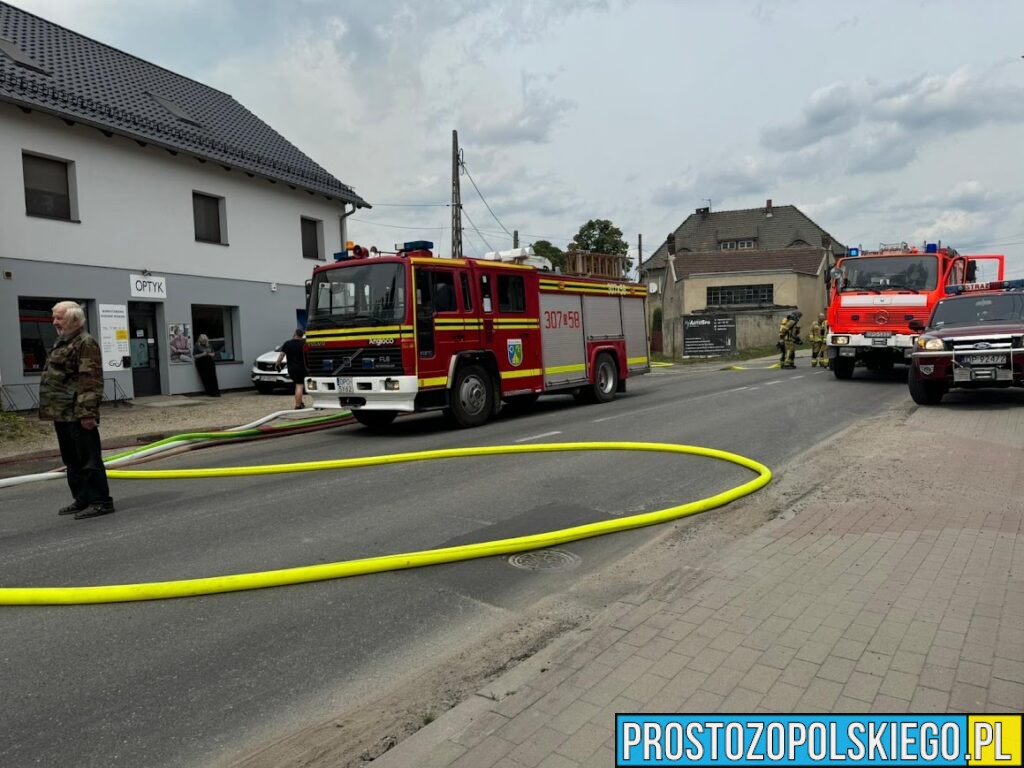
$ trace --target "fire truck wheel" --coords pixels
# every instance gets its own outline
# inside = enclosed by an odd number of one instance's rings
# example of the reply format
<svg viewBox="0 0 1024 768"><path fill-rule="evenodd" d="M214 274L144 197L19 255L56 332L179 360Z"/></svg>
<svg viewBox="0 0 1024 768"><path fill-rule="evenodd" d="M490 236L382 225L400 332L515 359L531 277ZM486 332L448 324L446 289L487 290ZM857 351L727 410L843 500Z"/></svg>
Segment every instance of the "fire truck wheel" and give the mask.
<svg viewBox="0 0 1024 768"><path fill-rule="evenodd" d="M395 419L398 412L390 411L373 411L353 410L352 415L360 424L370 429L379 429L389 426Z"/></svg>
<svg viewBox="0 0 1024 768"><path fill-rule="evenodd" d="M611 401L615 396L618 384L618 377L614 359L606 353L602 353L597 356L595 363L594 380L591 386L581 389L576 399L582 402L603 403Z"/></svg>
<svg viewBox="0 0 1024 768"><path fill-rule="evenodd" d="M456 375L450 398L449 416L458 427L475 427L484 424L490 416L494 407L494 388L491 380L484 369L477 365L464 365Z"/></svg>
<svg viewBox="0 0 1024 768"><path fill-rule="evenodd" d="M851 379L853 375L856 362L854 358L848 357L837 357L832 360L832 367L835 378L844 380Z"/></svg>
<svg viewBox="0 0 1024 768"><path fill-rule="evenodd" d="M940 403L947 390L946 385L942 382L926 381L921 380L912 369L908 375L908 385L911 396L915 403L922 405L936 405Z"/></svg>

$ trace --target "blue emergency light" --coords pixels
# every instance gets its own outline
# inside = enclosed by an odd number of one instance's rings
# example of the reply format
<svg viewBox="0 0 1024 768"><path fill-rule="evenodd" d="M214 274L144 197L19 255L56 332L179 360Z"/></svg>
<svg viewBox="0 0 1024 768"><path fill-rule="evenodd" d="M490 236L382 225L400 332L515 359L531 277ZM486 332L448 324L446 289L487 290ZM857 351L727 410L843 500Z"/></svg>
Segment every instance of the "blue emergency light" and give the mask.
<svg viewBox="0 0 1024 768"><path fill-rule="evenodd" d="M938 243L927 243L925 249L925 253L930 254L934 254L938 252Z"/></svg>
<svg viewBox="0 0 1024 768"><path fill-rule="evenodd" d="M856 257L860 255L860 248L849 248L847 255L850 257Z"/></svg>
<svg viewBox="0 0 1024 768"><path fill-rule="evenodd" d="M430 241L421 240L417 241L412 241L404 243L401 250L405 251L424 250L432 250L434 247L434 243Z"/></svg>

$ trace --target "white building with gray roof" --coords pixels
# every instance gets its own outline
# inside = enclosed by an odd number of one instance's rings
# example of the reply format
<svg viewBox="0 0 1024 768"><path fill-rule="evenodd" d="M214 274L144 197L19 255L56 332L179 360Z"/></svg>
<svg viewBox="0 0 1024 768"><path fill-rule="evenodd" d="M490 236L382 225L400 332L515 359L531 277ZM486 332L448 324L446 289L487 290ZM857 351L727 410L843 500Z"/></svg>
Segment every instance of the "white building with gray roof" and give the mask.
<svg viewBox="0 0 1024 768"><path fill-rule="evenodd" d="M45 355L54 338L48 311L57 300L75 299L85 306L89 330L102 345L109 398L200 392L202 386L188 356L172 353L170 338L184 330L192 340L207 333L218 352L218 378L222 389L247 387L254 357L284 341L305 319L305 283L314 268L344 247L347 215L370 204L227 94L0 2L0 324L19 333L0 334L0 408L31 409Z"/></svg>

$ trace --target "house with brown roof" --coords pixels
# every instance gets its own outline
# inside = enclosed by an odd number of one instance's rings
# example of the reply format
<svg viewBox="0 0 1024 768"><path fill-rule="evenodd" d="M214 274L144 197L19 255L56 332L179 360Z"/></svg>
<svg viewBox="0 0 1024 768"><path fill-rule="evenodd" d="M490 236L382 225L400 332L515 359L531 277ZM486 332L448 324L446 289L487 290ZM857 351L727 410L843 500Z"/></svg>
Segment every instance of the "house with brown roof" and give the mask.
<svg viewBox="0 0 1024 768"><path fill-rule="evenodd" d="M663 353L679 357L683 350L683 317L695 315L728 315L735 321L735 349L775 344L782 317L797 308L803 313L805 333L813 319L826 305L825 277L835 259L845 254L847 249L797 208L789 205L775 207L769 199L764 207L744 210L713 212L706 208L697 209L674 231L641 268L641 280L658 285L650 312L661 306Z"/></svg>

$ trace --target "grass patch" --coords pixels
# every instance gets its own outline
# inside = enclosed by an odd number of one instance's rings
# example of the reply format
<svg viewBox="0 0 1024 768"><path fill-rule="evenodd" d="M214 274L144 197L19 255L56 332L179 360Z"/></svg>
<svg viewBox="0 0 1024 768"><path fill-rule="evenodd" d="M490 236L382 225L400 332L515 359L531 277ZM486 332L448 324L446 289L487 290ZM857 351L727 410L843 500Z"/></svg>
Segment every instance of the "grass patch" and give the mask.
<svg viewBox="0 0 1024 768"><path fill-rule="evenodd" d="M0 440L8 440L12 441L20 438L38 435L41 433L40 424L34 420L30 420L14 412L0 411Z"/></svg>

